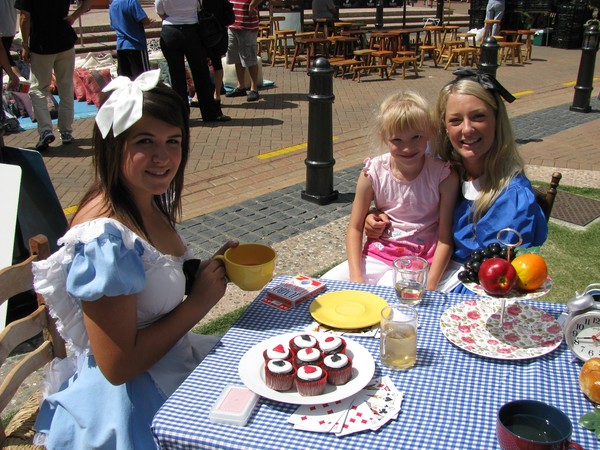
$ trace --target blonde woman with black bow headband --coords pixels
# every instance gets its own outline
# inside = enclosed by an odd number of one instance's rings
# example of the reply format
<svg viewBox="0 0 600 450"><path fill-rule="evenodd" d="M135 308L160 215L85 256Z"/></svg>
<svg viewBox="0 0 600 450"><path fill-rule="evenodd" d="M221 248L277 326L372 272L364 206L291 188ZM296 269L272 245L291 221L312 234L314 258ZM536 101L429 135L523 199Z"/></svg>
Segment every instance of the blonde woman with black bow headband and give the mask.
<svg viewBox="0 0 600 450"><path fill-rule="evenodd" d="M438 286L439 291L470 292L457 277L463 265L474 250L485 248L489 243L497 242L497 232L505 228L512 228L520 233L522 240L521 246L525 248L542 245L547 238L548 230L545 216L537 202L530 182L524 172L524 161L518 153L512 127L503 101L513 102L515 98L492 76L468 69L455 70L456 78L442 88L438 97L436 111L437 139L432 142L434 155L451 163L462 179L461 191L454 212L452 231L454 239L454 252L443 277ZM365 229L368 237L379 235L385 228L387 217L370 213L366 218ZM505 239L516 240L516 236L506 235Z"/></svg>

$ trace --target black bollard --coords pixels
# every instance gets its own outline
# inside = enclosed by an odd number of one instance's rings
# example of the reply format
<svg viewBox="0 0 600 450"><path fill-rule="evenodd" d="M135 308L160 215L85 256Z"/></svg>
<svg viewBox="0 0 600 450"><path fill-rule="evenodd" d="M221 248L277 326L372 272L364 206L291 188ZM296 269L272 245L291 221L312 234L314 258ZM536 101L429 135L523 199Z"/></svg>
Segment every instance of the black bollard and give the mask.
<svg viewBox="0 0 600 450"><path fill-rule="evenodd" d="M444 16L444 0L437 0L436 11L436 17L439 21L439 25L443 25L444 21L443 14Z"/></svg>
<svg viewBox="0 0 600 450"><path fill-rule="evenodd" d="M591 111L590 102L591 95L593 88L593 81L595 61L599 43L600 34L597 25L593 24L585 28L583 39L582 48L582 52L575 90L573 102L569 109L571 111L587 113Z"/></svg>
<svg viewBox="0 0 600 450"><path fill-rule="evenodd" d="M333 167L335 163L333 155L332 104L335 98L333 94L333 78L334 70L326 58L318 57L309 71L310 79L310 84L308 97L309 101L309 111L307 155L305 162L307 167L306 178L306 190L301 192L301 198L322 205L330 203L338 198L338 192L333 190Z"/></svg>
<svg viewBox="0 0 600 450"><path fill-rule="evenodd" d="M498 66L498 56L499 46L496 39L492 36L486 38L481 46L481 53L479 67L480 71L489 75L496 77L496 73Z"/></svg>
<svg viewBox="0 0 600 450"><path fill-rule="evenodd" d="M383 0L376 0L376 9L375 24L375 28L379 30L383 29L384 23L384 17Z"/></svg>

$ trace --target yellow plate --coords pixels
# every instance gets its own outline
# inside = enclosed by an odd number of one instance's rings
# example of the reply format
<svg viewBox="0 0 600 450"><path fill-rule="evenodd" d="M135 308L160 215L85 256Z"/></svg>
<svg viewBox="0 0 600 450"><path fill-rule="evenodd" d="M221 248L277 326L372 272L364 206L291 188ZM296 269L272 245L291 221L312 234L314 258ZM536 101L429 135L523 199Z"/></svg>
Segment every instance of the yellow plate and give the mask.
<svg viewBox="0 0 600 450"><path fill-rule="evenodd" d="M381 311L388 303L381 297L367 292L351 290L344 291L337 291L321 295L312 302L310 306L310 312L313 318L321 324L336 328L348 329L363 328L379 324Z"/></svg>

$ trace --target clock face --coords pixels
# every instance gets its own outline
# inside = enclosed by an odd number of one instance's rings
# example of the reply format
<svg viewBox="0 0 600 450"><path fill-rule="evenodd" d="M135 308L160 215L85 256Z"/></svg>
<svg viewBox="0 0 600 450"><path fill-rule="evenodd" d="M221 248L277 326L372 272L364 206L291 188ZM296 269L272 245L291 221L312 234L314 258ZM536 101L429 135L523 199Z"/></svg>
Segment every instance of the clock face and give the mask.
<svg viewBox="0 0 600 450"><path fill-rule="evenodd" d="M565 337L567 344L573 353L581 360L586 361L593 357L600 357L600 311L595 311L576 316L569 321L565 330Z"/></svg>

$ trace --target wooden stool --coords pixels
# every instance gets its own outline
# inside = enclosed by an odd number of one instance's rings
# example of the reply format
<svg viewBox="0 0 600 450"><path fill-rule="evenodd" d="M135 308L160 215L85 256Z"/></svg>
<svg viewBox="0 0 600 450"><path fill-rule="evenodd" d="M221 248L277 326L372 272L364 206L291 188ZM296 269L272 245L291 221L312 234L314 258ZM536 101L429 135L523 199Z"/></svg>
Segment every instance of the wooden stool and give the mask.
<svg viewBox="0 0 600 450"><path fill-rule="evenodd" d="M469 65L472 66L476 63L477 49L469 46L470 47L462 47L452 48L450 56L444 68L445 71L455 59L459 62L460 66L466 66L467 61L469 61Z"/></svg>
<svg viewBox="0 0 600 450"><path fill-rule="evenodd" d="M419 46L420 60L419 67L423 67L424 56L427 51L434 62L434 66L437 67L436 51L438 50L440 43L440 38L443 27L430 25L424 27L425 35L425 39L423 43Z"/></svg>
<svg viewBox="0 0 600 450"><path fill-rule="evenodd" d="M260 23L259 21L258 37L268 37L270 34L271 29L271 25L270 21L261 21Z"/></svg>
<svg viewBox="0 0 600 450"><path fill-rule="evenodd" d="M375 33L372 33L370 39L369 48L374 51L371 54L371 63L378 65L387 65L387 60L395 56L395 52L398 48L392 48L396 41L386 32L379 32Z"/></svg>
<svg viewBox="0 0 600 450"><path fill-rule="evenodd" d="M341 69L341 78L344 79L346 74L346 70L350 70L353 66L362 65L362 62L352 59L333 58L330 60L330 64L334 69L334 77L338 77L338 73Z"/></svg>
<svg viewBox="0 0 600 450"><path fill-rule="evenodd" d="M490 36L493 36L494 25L500 26L501 20L489 19L485 19L484 22L484 30L483 39L484 39Z"/></svg>
<svg viewBox="0 0 600 450"><path fill-rule="evenodd" d="M502 53L501 54L500 62L506 62L510 54L512 66L515 64L515 56L517 56L518 63L522 65L523 61L521 52L521 48L523 44L522 42L500 42L499 45Z"/></svg>
<svg viewBox="0 0 600 450"><path fill-rule="evenodd" d="M532 60L532 49L533 37L535 33L533 30L530 29L526 30L517 30L517 39L519 42L524 35L526 39L525 44L525 52L524 61Z"/></svg>
<svg viewBox="0 0 600 450"><path fill-rule="evenodd" d="M272 55L274 42L274 37L257 37L257 49L256 51L258 56L262 56L263 51L266 51L267 55L266 61L271 62Z"/></svg>
<svg viewBox="0 0 600 450"><path fill-rule="evenodd" d="M457 35L458 39L464 40L465 44L466 47L470 47L477 48L476 39L476 33L466 32L462 33L458 33ZM471 40L471 42L468 41Z"/></svg>
<svg viewBox="0 0 600 450"><path fill-rule="evenodd" d="M500 30L500 35L504 36L506 42L512 42L516 40L517 35L517 31L513 30Z"/></svg>
<svg viewBox="0 0 600 450"><path fill-rule="evenodd" d="M322 45L322 53L325 57L329 57L327 43L329 42L325 38L313 37L308 38L300 38L295 40L295 47L290 70L293 71L297 62L305 61L307 70L310 69L311 63L317 53L317 46Z"/></svg>
<svg viewBox="0 0 600 450"><path fill-rule="evenodd" d="M353 68L354 73L352 79L361 82L361 74L369 73L373 70L379 70L381 79L384 79L384 77L389 80L388 67L386 63L385 65L369 65L371 66L358 65Z"/></svg>
<svg viewBox="0 0 600 450"><path fill-rule="evenodd" d="M437 52L437 63L443 63L444 58L450 61L452 55L452 51L457 48L465 48L465 42L461 40L449 40L451 41L442 42L440 49Z"/></svg>
<svg viewBox="0 0 600 450"><path fill-rule="evenodd" d="M291 29L284 29L282 30L275 30L275 45L272 57L272 66L274 66L277 60L283 60L285 68L288 68L289 62L288 39L294 39L296 31Z"/></svg>
<svg viewBox="0 0 600 450"><path fill-rule="evenodd" d="M348 59L353 53L355 44L359 41L359 38L351 36L335 36L334 45L333 55L344 58Z"/></svg>
<svg viewBox="0 0 600 450"><path fill-rule="evenodd" d="M356 60L361 61L366 65L370 65L371 63L371 55L374 51L370 49L362 49L360 50L354 50L353 54Z"/></svg>
<svg viewBox="0 0 600 450"><path fill-rule="evenodd" d="M442 28L444 28L444 35L443 40L445 41L446 39L451 40L456 40L458 39L457 34L458 30L460 27L456 25L446 25Z"/></svg>
<svg viewBox="0 0 600 450"><path fill-rule="evenodd" d="M392 58L392 65L391 69L392 73L395 73L395 70L398 65L402 65L402 79L405 79L406 68L407 64L412 64L413 69L415 73L415 78L418 78L417 60L416 56L403 56Z"/></svg>
<svg viewBox="0 0 600 450"><path fill-rule="evenodd" d="M315 19L315 28L314 33L315 37L317 37L319 33L323 33L324 37L326 37L330 36L330 32L329 27L330 20L328 19L318 18L320 19Z"/></svg>

